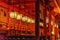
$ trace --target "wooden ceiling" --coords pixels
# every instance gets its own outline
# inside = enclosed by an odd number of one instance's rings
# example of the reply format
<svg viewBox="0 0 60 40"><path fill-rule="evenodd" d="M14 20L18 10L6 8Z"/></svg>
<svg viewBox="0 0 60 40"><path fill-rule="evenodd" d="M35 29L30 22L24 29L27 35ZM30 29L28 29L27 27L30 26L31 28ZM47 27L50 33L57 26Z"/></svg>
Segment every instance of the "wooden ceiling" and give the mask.
<svg viewBox="0 0 60 40"><path fill-rule="evenodd" d="M0 0L4 2L5 2L10 5L14 5L16 7L21 10L23 9L32 10L33 9L34 11L35 7L35 0Z"/></svg>
<svg viewBox="0 0 60 40"><path fill-rule="evenodd" d="M13 6L13 5L18 9L28 14L28 15L32 15L34 18L35 14L35 4L36 0L0 0L1 1L2 1L8 4ZM54 11L54 8L57 8L56 5L53 0L49 0L52 2L50 2L50 6L54 7L52 8ZM59 8L60 6L60 0L57 0L58 4ZM58 13L57 18L60 19L60 14L59 15ZM45 0L42 0L43 1ZM40 0L40 1L41 1L41 0Z"/></svg>
<svg viewBox="0 0 60 40"><path fill-rule="evenodd" d="M1 1L2 1L8 4L9 5L13 6L14 4L14 8L15 7L20 10L28 14L29 15L35 16L35 4L36 0L0 0Z"/></svg>

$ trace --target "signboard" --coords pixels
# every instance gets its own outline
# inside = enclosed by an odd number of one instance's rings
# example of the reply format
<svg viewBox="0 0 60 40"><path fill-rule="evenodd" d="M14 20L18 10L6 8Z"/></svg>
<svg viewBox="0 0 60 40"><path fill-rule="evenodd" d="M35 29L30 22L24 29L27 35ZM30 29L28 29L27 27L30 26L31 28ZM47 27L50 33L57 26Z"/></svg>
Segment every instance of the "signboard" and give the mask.
<svg viewBox="0 0 60 40"><path fill-rule="evenodd" d="M7 8L0 6L0 20L1 22L5 22L6 23L7 22L8 10Z"/></svg>

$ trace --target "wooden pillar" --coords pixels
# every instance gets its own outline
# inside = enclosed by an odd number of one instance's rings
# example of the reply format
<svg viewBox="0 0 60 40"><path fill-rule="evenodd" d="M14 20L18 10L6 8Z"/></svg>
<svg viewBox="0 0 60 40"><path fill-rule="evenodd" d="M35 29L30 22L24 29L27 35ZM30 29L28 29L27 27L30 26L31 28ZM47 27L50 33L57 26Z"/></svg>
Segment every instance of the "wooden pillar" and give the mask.
<svg viewBox="0 0 60 40"><path fill-rule="evenodd" d="M51 25L51 12L49 12L49 28L50 40L52 40L51 37L52 30Z"/></svg>
<svg viewBox="0 0 60 40"><path fill-rule="evenodd" d="M36 7L35 5L36 9L35 20L35 28L36 40L39 40L40 36L39 38L39 0L36 0Z"/></svg>

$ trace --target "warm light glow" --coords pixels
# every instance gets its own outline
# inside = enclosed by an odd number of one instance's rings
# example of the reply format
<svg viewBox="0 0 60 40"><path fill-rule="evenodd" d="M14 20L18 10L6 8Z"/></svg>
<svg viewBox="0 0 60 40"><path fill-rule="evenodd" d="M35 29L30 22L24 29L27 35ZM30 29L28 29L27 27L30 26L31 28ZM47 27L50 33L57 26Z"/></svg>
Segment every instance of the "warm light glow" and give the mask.
<svg viewBox="0 0 60 40"><path fill-rule="evenodd" d="M53 36L54 35L54 31L52 31Z"/></svg>
<svg viewBox="0 0 60 40"><path fill-rule="evenodd" d="M48 27L48 24L45 26Z"/></svg>
<svg viewBox="0 0 60 40"><path fill-rule="evenodd" d="M31 23L35 23L35 20L31 19Z"/></svg>
<svg viewBox="0 0 60 40"><path fill-rule="evenodd" d="M58 4L56 0L54 0L54 2L57 8L59 13L60 13L60 9Z"/></svg>
<svg viewBox="0 0 60 40"><path fill-rule="evenodd" d="M17 14L17 12L10 12L10 17L12 18L16 18Z"/></svg>
<svg viewBox="0 0 60 40"><path fill-rule="evenodd" d="M57 27L58 29L58 25L57 23Z"/></svg>
<svg viewBox="0 0 60 40"><path fill-rule="evenodd" d="M52 33L54 36L54 26L52 29Z"/></svg>
<svg viewBox="0 0 60 40"><path fill-rule="evenodd" d="M51 25L53 25L53 21L51 21Z"/></svg>
<svg viewBox="0 0 60 40"><path fill-rule="evenodd" d="M27 17L25 15L23 18L22 16L22 21L27 21Z"/></svg>
<svg viewBox="0 0 60 40"><path fill-rule="evenodd" d="M31 22L31 19L29 18L28 17L27 22Z"/></svg>
<svg viewBox="0 0 60 40"><path fill-rule="evenodd" d="M25 18L26 22L28 18L26 15Z"/></svg>
<svg viewBox="0 0 60 40"><path fill-rule="evenodd" d="M59 38L59 33L58 36Z"/></svg>
<svg viewBox="0 0 60 40"><path fill-rule="evenodd" d="M56 8L54 8L54 12L59 13L59 10Z"/></svg>
<svg viewBox="0 0 60 40"><path fill-rule="evenodd" d="M46 23L49 23L49 20L47 16L46 19Z"/></svg>
<svg viewBox="0 0 60 40"><path fill-rule="evenodd" d="M41 22L38 24L41 26L43 26L43 23Z"/></svg>
<svg viewBox="0 0 60 40"><path fill-rule="evenodd" d="M16 19L17 15L17 14L16 11L14 16Z"/></svg>
<svg viewBox="0 0 60 40"><path fill-rule="evenodd" d="M5 30L6 30L6 26L3 26L2 29Z"/></svg>
<svg viewBox="0 0 60 40"><path fill-rule="evenodd" d="M8 26L7 30L11 29L9 28Z"/></svg>
<svg viewBox="0 0 60 40"><path fill-rule="evenodd" d="M54 24L55 27L58 25Z"/></svg>
<svg viewBox="0 0 60 40"><path fill-rule="evenodd" d="M22 19L22 14L18 14L20 15L17 15L16 19L18 20Z"/></svg>
<svg viewBox="0 0 60 40"><path fill-rule="evenodd" d="M10 14L11 19L12 18L14 18L14 13L12 11Z"/></svg>

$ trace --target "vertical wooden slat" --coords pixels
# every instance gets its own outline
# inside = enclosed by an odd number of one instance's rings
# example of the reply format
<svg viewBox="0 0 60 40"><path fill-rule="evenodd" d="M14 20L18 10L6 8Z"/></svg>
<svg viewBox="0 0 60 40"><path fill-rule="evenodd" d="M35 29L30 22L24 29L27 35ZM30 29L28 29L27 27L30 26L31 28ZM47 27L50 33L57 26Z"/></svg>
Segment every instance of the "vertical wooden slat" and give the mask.
<svg viewBox="0 0 60 40"><path fill-rule="evenodd" d="M39 40L39 0L36 0L36 7L35 5L36 9L35 20L35 28L36 40Z"/></svg>

